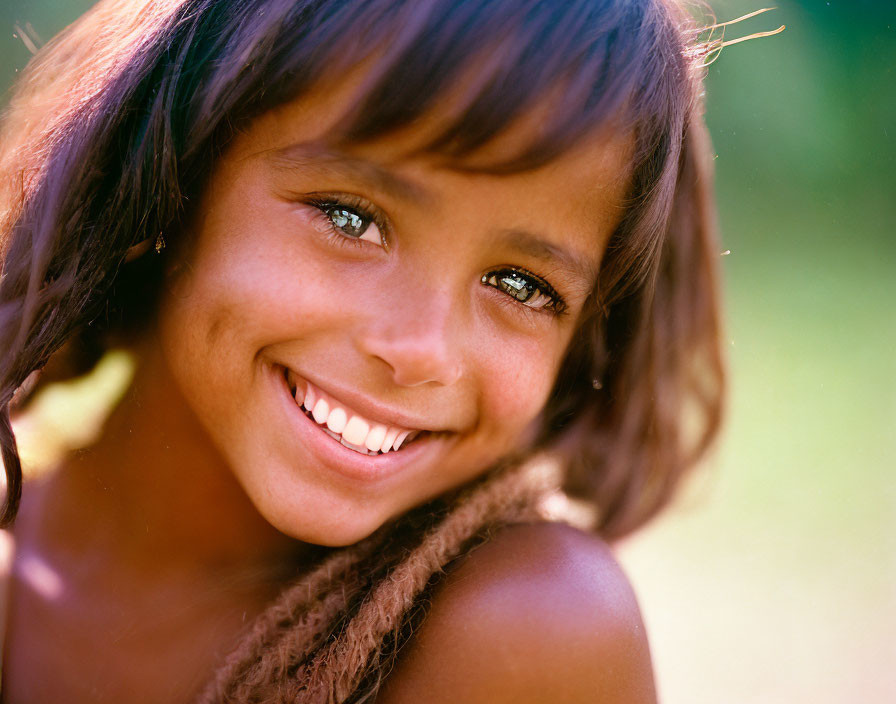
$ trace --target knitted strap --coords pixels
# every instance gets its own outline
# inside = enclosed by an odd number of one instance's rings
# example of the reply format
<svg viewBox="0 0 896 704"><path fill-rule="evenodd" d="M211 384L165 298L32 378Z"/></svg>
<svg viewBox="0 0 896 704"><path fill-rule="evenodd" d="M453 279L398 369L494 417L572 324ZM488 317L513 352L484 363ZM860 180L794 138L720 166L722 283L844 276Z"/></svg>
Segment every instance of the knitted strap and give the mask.
<svg viewBox="0 0 896 704"><path fill-rule="evenodd" d="M559 476L552 464L535 462L496 471L459 497L442 520L426 529L410 551L403 551L390 571L368 588L369 580L390 558L383 546L390 541L389 529L382 529L361 543L334 553L320 566L287 590L256 620L248 634L220 668L195 704L230 704L269 701L300 704L340 704L356 694L359 685L388 664L381 655L385 637L398 631L414 611L415 602L437 572L468 549L472 539L491 527L545 516L541 507L545 498L559 486Z"/></svg>
<svg viewBox="0 0 896 704"><path fill-rule="evenodd" d="M270 650L270 646L286 631L293 631L316 606L318 610L328 610L335 598L332 593L326 594L333 584L345 578L347 572L360 561L369 556L379 545L383 538L382 533L375 534L353 546L335 552L327 557L319 566L282 592L271 606L256 618L248 632L215 673L212 679L196 700L194 704L216 704L227 701L239 701L237 690L250 679L250 671L256 668L260 658L260 654Z"/></svg>
<svg viewBox="0 0 896 704"><path fill-rule="evenodd" d="M541 516L540 502L557 484L557 475L537 463L505 470L477 487L437 526L426 535L416 549L367 595L358 613L337 638L299 670L291 685L289 701L305 704L339 704L351 696L367 674L378 666L378 658L382 642L389 633L396 631L433 575L462 553L469 540L488 527Z"/></svg>

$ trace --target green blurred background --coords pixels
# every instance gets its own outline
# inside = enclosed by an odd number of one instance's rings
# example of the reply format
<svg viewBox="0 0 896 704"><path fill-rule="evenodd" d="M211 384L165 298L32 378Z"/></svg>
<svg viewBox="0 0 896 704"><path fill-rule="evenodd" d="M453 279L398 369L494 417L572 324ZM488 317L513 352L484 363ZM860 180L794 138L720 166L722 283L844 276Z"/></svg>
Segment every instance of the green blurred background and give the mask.
<svg viewBox="0 0 896 704"><path fill-rule="evenodd" d="M652 641L661 697L666 704L896 702L896 388L896 2L889 0L784 0L776 11L728 29L728 39L787 24L784 34L728 47L709 69L708 119L717 155L718 193L724 239L729 353L732 373L731 402L725 435L716 454L673 508L655 523L620 546L619 553L639 592ZM27 40L47 39L91 5L90 0L0 0L0 90L5 90L28 60ZM760 8L754 0L717 0L711 4L722 21Z"/></svg>

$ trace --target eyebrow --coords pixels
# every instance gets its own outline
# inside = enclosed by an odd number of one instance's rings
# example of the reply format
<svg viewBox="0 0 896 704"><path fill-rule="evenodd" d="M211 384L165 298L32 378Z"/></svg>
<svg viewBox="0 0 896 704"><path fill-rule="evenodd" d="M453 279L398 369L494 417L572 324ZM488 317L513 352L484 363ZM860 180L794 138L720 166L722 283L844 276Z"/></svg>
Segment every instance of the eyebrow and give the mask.
<svg viewBox="0 0 896 704"><path fill-rule="evenodd" d="M590 258L584 257L529 231L518 229L508 229L500 232L498 236L502 244L534 258L549 264L559 264L572 274L586 282L591 286L596 280L598 268L598 263Z"/></svg>
<svg viewBox="0 0 896 704"><path fill-rule="evenodd" d="M276 167L286 170L325 170L364 180L378 189L398 198L425 204L435 202L435 195L422 184L399 175L374 162L333 149L322 143L313 141L293 144L273 151L270 158ZM573 252L534 233L523 229L512 228L500 231L497 235L497 243L549 264L558 264L570 273L592 286L597 278L598 262Z"/></svg>
<svg viewBox="0 0 896 704"><path fill-rule="evenodd" d="M271 161L279 168L290 170L318 171L325 170L360 179L380 190L400 199L428 203L434 200L433 194L420 183L399 175L372 161L331 149L325 145L317 142L304 142L291 145L274 151L271 156Z"/></svg>

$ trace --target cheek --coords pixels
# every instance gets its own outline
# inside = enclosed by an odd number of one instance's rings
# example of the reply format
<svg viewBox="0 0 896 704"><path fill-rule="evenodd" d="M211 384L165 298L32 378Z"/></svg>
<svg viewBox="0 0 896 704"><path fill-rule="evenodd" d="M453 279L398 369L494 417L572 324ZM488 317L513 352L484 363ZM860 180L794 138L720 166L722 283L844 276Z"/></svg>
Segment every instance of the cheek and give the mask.
<svg viewBox="0 0 896 704"><path fill-rule="evenodd" d="M164 304L166 317L190 345L219 355L253 353L264 346L295 335L299 331L317 327L335 319L331 310L341 299L333 294L335 272L309 253L305 234L259 217L235 217L226 225L222 222L208 222L192 259L179 273Z"/></svg>
<svg viewBox="0 0 896 704"><path fill-rule="evenodd" d="M239 324L241 338L257 338L258 343L277 333L278 326L287 331L302 323L314 322L315 311L333 301L332 272L309 251L309 245L320 238L308 214L292 204L271 197L262 178L244 174L228 185L228 173L220 178L226 185L212 185L206 200L213 206L206 208L198 224L196 247L189 267L185 267L177 287L184 299L194 299L193 307L202 309L203 323L215 339L234 322Z"/></svg>
<svg viewBox="0 0 896 704"><path fill-rule="evenodd" d="M556 377L562 350L561 341L543 337L521 336L515 339L491 340L487 349L479 352L481 363L482 417L486 419L493 433L511 446L525 436L544 407Z"/></svg>

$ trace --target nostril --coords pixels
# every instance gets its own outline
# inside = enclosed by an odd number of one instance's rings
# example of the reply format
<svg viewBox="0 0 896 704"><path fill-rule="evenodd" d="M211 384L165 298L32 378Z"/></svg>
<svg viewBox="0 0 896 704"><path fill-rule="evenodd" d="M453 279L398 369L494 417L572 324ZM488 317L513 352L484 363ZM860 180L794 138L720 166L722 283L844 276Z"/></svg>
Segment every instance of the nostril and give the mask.
<svg viewBox="0 0 896 704"><path fill-rule="evenodd" d="M444 386L452 385L461 377L464 336L456 318L447 307L431 308L424 307L418 310L405 309L398 315L376 321L361 336L358 341L362 354L376 359L386 365L396 385L410 387L432 384Z"/></svg>
<svg viewBox="0 0 896 704"><path fill-rule="evenodd" d="M431 384L446 386L454 384L461 376L461 365L454 355L433 345L418 344L424 341L410 341L405 345L382 343L368 346L368 353L382 361L390 370L393 382L398 386L413 387Z"/></svg>

